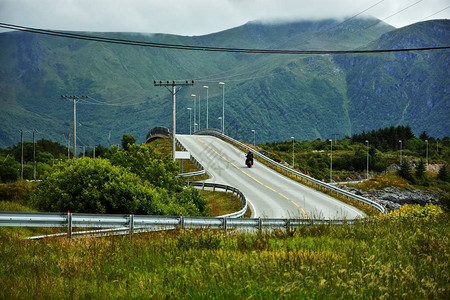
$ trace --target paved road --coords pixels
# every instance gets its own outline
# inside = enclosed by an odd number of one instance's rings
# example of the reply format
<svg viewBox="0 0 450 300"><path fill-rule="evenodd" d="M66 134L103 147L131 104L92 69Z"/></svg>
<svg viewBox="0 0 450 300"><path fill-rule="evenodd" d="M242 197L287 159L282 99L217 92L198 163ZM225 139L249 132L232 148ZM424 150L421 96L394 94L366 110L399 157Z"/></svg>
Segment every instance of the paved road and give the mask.
<svg viewBox="0 0 450 300"><path fill-rule="evenodd" d="M349 205L343 203L325 194L298 183L286 177L256 161L252 168L246 168L245 163L245 153L228 143L212 136L177 135L178 139L186 148L204 167L211 177L206 181L230 185L238 188L246 197L252 210L252 217L273 218L302 218L327 219L353 219L364 215L361 211Z"/></svg>

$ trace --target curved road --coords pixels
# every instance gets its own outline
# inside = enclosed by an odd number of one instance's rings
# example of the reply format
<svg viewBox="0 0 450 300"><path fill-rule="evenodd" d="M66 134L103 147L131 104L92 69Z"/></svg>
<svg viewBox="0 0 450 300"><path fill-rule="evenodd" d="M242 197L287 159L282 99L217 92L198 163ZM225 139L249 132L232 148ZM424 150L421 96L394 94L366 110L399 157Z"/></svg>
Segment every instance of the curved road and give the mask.
<svg viewBox="0 0 450 300"><path fill-rule="evenodd" d="M252 217L271 218L300 218L323 219L352 219L361 217L365 214L353 207L324 194L292 180L271 169L255 160L254 166L250 169L245 166L245 153L228 143L213 136L177 135L177 138L186 148L203 166L211 177L206 181L230 185L238 188L246 197L252 210Z"/></svg>

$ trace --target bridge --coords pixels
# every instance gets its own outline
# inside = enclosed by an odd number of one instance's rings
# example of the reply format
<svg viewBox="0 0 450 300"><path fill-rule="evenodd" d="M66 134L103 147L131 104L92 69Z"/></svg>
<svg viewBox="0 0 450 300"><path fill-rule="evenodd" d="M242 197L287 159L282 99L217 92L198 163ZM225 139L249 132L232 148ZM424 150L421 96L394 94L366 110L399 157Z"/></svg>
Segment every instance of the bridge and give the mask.
<svg viewBox="0 0 450 300"><path fill-rule="evenodd" d="M361 218L365 215L363 212L326 194L299 183L256 161L254 166L250 169L245 166L245 152L220 138L224 136L219 132L209 131L205 132L198 132L194 135L177 135L178 141L190 152L192 157L204 167L210 176L206 182L226 184L237 188L244 194L252 211L252 218L307 218L336 220ZM384 211L382 207L376 209Z"/></svg>
<svg viewBox="0 0 450 300"><path fill-rule="evenodd" d="M167 127L158 126L153 128L147 133L146 138L146 144L151 142L156 139L161 138L171 138L171 136L172 136Z"/></svg>

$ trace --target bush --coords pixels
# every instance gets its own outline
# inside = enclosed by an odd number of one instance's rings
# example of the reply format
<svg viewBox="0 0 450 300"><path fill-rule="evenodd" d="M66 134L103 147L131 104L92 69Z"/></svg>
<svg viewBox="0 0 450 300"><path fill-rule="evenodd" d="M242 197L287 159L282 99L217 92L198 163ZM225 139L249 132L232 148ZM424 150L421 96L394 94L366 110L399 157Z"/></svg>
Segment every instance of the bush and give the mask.
<svg viewBox="0 0 450 300"><path fill-rule="evenodd" d="M128 169L135 174L139 176L142 180L147 181L154 186L166 189L169 191L181 192L183 189L183 181L175 177L178 173L178 165L169 157L164 158L151 147L132 144L128 144L128 151L116 151L112 153L110 160L113 165L120 166Z"/></svg>
<svg viewBox="0 0 450 300"><path fill-rule="evenodd" d="M19 179L20 175L20 163L16 162L14 158L15 157L8 157L5 159L1 158L0 163L0 182L6 183L9 182L13 182Z"/></svg>
<svg viewBox="0 0 450 300"><path fill-rule="evenodd" d="M112 166L108 160L100 159L83 158L67 161L55 166L43 177L43 181L38 187L35 200L36 205L39 209L47 211L65 211L91 213L140 213L160 214L164 213L159 204L163 199L164 195L157 190L143 184L140 178L123 167Z"/></svg>
<svg viewBox="0 0 450 300"><path fill-rule="evenodd" d="M23 180L24 181L19 181L8 183L0 184L0 201L8 201L21 204L22 205L28 205L31 199L35 189L37 183L33 183Z"/></svg>
<svg viewBox="0 0 450 300"><path fill-rule="evenodd" d="M48 173L43 176L43 182L38 186L34 201L36 207L41 210L62 212L67 211L89 213L116 213L160 215L203 215L206 211L206 204L197 192L191 189L183 190L177 194L169 194L165 189L153 186L126 168L112 165L108 159L79 158L75 160L70 160L54 166Z"/></svg>

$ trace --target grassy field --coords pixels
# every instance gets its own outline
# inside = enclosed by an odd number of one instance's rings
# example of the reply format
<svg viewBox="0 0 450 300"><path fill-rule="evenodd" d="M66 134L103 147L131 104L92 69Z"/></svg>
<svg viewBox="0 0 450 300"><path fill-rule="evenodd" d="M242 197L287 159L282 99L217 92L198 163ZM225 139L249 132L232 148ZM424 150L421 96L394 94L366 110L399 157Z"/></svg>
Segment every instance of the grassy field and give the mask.
<svg viewBox="0 0 450 300"><path fill-rule="evenodd" d="M430 205L426 208L406 207L396 213L351 226L325 226L305 227L291 232L279 231L255 233L232 232L226 235L221 231L187 230L139 234L129 237L92 238L68 240L64 238L35 241L21 239L31 229L0 228L0 299L57 298L200 298L238 299L247 298L325 299L446 299L450 291L449 215Z"/></svg>

